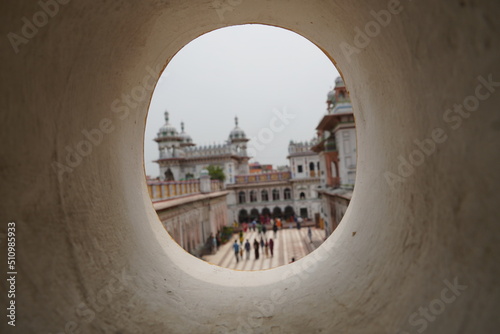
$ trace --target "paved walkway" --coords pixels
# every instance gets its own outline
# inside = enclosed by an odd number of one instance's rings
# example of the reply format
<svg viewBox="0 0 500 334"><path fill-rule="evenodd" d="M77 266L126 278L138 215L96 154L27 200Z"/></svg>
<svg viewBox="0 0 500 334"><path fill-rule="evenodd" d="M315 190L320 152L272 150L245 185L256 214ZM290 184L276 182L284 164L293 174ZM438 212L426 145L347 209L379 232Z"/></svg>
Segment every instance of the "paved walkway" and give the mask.
<svg viewBox="0 0 500 334"><path fill-rule="evenodd" d="M233 235L232 240L221 246L216 254L203 256L203 260L222 267L239 270L259 270L268 269L284 265L290 263L293 256L297 260L307 255L319 246L323 241L325 234L324 230L312 228L312 243L308 240L307 227L297 230L296 228L279 230L277 233L277 238L273 237L273 231L266 231L266 239L273 238L274 243L274 255L272 258L269 252L267 257L263 248L259 248L260 257L255 261L253 242L256 238L260 242L261 236L258 232L249 231L244 234L244 244L248 238L251 245L250 257L247 261L247 255L244 249L242 260L237 263L233 248L234 240L239 238L238 234Z"/></svg>

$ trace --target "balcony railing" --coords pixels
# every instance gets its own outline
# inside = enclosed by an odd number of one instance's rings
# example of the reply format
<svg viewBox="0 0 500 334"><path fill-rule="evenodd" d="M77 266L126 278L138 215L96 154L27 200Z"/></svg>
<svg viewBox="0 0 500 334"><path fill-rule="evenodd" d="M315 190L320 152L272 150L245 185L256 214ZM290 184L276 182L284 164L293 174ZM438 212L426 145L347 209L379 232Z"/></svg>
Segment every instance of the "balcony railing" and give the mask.
<svg viewBox="0 0 500 334"><path fill-rule="evenodd" d="M147 181L148 192L150 197L153 202L166 200L190 195L200 194L200 180L190 180L186 181L174 181L170 182L154 181ZM220 191L222 188L221 182L216 180L211 180L211 191L213 192Z"/></svg>
<svg viewBox="0 0 500 334"><path fill-rule="evenodd" d="M239 175L235 177L235 183L238 184L259 183L266 182L273 182L278 181L287 180L291 179L291 172L288 171L286 172L262 173L262 174Z"/></svg>

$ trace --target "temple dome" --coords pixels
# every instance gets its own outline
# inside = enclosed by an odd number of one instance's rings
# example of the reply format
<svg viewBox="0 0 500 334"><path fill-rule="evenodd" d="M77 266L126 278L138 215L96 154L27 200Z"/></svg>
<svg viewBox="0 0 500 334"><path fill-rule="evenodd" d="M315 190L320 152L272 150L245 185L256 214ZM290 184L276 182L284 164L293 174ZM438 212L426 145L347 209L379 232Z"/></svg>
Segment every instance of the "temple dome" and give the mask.
<svg viewBox="0 0 500 334"><path fill-rule="evenodd" d="M331 102L332 104L335 100L335 92L336 91L332 90L327 94L327 102Z"/></svg>
<svg viewBox="0 0 500 334"><path fill-rule="evenodd" d="M176 128L169 123L169 114L167 110L164 115L165 115L165 121L166 123L159 129L158 133L158 137L178 137L179 134Z"/></svg>
<svg viewBox="0 0 500 334"><path fill-rule="evenodd" d="M183 121L181 124L181 132L179 136L182 140L180 141L184 144L192 144L193 142L193 141L190 135L185 132L184 123Z"/></svg>
<svg viewBox="0 0 500 334"><path fill-rule="evenodd" d="M244 131L238 126L238 119L236 116L235 121L235 127L231 132L229 136L229 138L231 141L236 140L242 140L242 139L246 140L246 135Z"/></svg>
<svg viewBox="0 0 500 334"><path fill-rule="evenodd" d="M336 89L338 87L345 87L345 84L342 78L342 77L339 76L335 81L335 85Z"/></svg>

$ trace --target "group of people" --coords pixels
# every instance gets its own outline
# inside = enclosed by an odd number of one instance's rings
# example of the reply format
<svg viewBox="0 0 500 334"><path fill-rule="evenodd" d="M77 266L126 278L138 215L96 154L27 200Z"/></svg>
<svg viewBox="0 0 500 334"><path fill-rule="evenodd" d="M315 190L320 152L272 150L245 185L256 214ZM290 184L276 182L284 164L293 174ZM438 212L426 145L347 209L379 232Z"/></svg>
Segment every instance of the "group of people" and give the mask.
<svg viewBox="0 0 500 334"><path fill-rule="evenodd" d="M267 257L271 256L272 258L274 255L274 241L272 237L268 240L263 237L261 237L259 242L257 237L253 240L254 259L257 260L260 258L261 253ZM246 259L249 260L252 248L252 245L248 239L243 243L242 233L240 233L240 243L236 238L233 244L233 248L237 263L241 259L243 259L243 253L246 252Z"/></svg>
<svg viewBox="0 0 500 334"><path fill-rule="evenodd" d="M274 257L274 242L273 238L266 238L267 227L265 223L260 223L255 219L250 223L244 223L241 225L242 229L239 233L239 241L237 238L233 244L233 248L237 262L244 257L244 253L246 253L246 258L248 261L253 247L255 261L259 259L261 255L268 257ZM281 220L277 218L276 220L270 219L268 223L272 224L273 236L275 240L278 236L278 230L283 227ZM245 243L243 233L248 231L258 231L258 235L254 240L252 244L247 238ZM299 231L301 227L302 218L295 217L296 227ZM310 243L312 243L312 231L310 227L308 227L308 235ZM291 262L294 262L294 257ZM258 239L260 235L260 242Z"/></svg>
<svg viewBox="0 0 500 334"><path fill-rule="evenodd" d="M259 222L255 219L252 222L248 223L242 223L241 226L244 232L251 231L258 231L260 235L260 233L266 234L267 230L267 225L268 224ZM274 233L274 236L276 239L277 235L277 231L282 227L282 223L280 219L278 217L276 220L270 219L269 224L272 225L272 229Z"/></svg>

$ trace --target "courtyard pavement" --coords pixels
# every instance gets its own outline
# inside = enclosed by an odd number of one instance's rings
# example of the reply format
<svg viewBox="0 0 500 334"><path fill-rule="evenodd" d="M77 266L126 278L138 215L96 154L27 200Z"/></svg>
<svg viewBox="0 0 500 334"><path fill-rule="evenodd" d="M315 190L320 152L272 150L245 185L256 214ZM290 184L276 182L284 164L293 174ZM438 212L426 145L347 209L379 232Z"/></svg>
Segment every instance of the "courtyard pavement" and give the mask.
<svg viewBox="0 0 500 334"><path fill-rule="evenodd" d="M216 254L203 256L203 260L222 267L238 270L261 270L268 269L284 265L290 263L292 258L298 260L311 252L321 245L324 240L325 234L324 230L312 228L312 242L310 242L307 231L307 227L299 229L293 228L285 228L277 232L277 238L274 238L274 231L267 231L264 238L273 238L274 244L274 256L271 258L270 251L267 257L263 248L259 248L260 257L255 261L253 242L256 237L259 242L263 234L260 234L256 231L249 231L244 234L244 244L248 238L251 245L250 258L249 260L244 249L243 256L237 263L233 248L234 239L239 239L239 234L234 234L232 239L228 242L220 247Z"/></svg>

